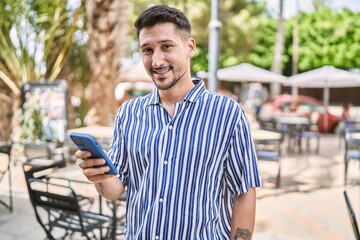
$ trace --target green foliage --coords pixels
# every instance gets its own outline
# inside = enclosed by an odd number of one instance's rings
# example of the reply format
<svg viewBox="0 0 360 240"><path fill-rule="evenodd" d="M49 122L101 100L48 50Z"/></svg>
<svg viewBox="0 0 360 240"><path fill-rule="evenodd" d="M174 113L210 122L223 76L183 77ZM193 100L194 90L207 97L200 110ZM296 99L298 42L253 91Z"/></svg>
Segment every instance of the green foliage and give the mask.
<svg viewBox="0 0 360 240"><path fill-rule="evenodd" d="M38 103L38 98L34 97L31 97L29 102L24 103L22 113L20 116L21 120L21 133L20 140L23 142L32 142L38 140L44 140L43 138L42 127L42 123L43 115L40 109L40 107Z"/></svg>
<svg viewBox="0 0 360 240"><path fill-rule="evenodd" d="M354 13L346 9L337 13L328 8L324 8L315 14L304 14L301 16L300 35L299 62L299 70L304 71L320 67L326 65L332 65L339 68L347 69L360 67L360 23L358 20L360 17L360 13Z"/></svg>
<svg viewBox="0 0 360 240"><path fill-rule="evenodd" d="M221 20L223 24L221 31L221 58L220 67L227 67L244 62L249 61L249 55L256 44L266 23L262 17L262 15L265 11L265 6L262 4L254 2L238 1L234 1L233 4L224 4L223 9L224 12Z"/></svg>
<svg viewBox="0 0 360 240"><path fill-rule="evenodd" d="M79 19L86 12L83 5L72 12L66 9L66 1L34 0L22 1L24 0L16 0L12 1L6 0L0 2L0 27L1 31L0 40L0 49L0 78L15 95L19 96L20 90L22 84L30 81L38 81L43 78L50 82L56 79L67 60L68 56L73 44L73 36L78 27L77 27ZM42 59L38 60L41 55Z"/></svg>
<svg viewBox="0 0 360 240"><path fill-rule="evenodd" d="M0 79L15 95L19 96L21 83L28 80L36 77L36 72L34 71L35 65L35 61L31 57L27 47L27 42L30 36L24 30L24 24L22 24L26 10L26 6L23 1L19 0L10 1L8 0L0 1L0 28L1 32L0 37ZM10 38L11 34L13 38Z"/></svg>
<svg viewBox="0 0 360 240"><path fill-rule="evenodd" d="M249 62L255 65L263 68L268 69L270 68L273 60L273 54L275 43L276 25L277 23L275 19L269 19L263 27L259 30L262 34L261 35L258 39L257 44L254 46L249 55Z"/></svg>
<svg viewBox="0 0 360 240"><path fill-rule="evenodd" d="M73 82L80 81L86 85L88 73L88 63L86 53L86 37L83 37L83 33L86 33L85 8L85 2L82 0L79 7L72 6L71 1L55 0L2 0L0 3L0 81L1 88L0 93L0 98L10 101L12 96L20 99L20 94L22 85L29 82L39 82L41 81L52 82L60 76L69 79ZM30 140L33 138L42 138L43 133L41 133L39 123L41 124L41 114L36 110L35 106L30 106L27 104L24 108L23 114L18 117L22 119L22 139ZM71 70L76 69L73 75L68 72L69 68L64 68L64 66L71 66ZM76 49L78 41L81 46L79 51L73 53L73 49ZM9 107L16 109L18 101L12 101L15 105ZM52 135L52 130L46 129L48 135ZM71 64L68 57L71 55L77 59L71 59Z"/></svg>
<svg viewBox="0 0 360 240"><path fill-rule="evenodd" d="M343 69L360 68L360 60L358 56L360 56L360 23L358 20L360 17L360 13L354 13L349 10L344 10L337 12L325 7L319 7L319 12L303 13L299 16L300 20L299 33L299 62L298 66L299 72L303 72L326 65L331 65ZM250 52L247 61L257 66L267 69L271 68L274 51L276 28L277 20L272 18L262 20L266 23L260 30L260 35ZM288 19L285 23L285 49L282 60L283 64L283 73L286 75L291 75L292 56L293 46L293 33L294 19Z"/></svg>
<svg viewBox="0 0 360 240"><path fill-rule="evenodd" d="M192 58L191 71L193 74L194 75L200 71L204 71L204 69L207 69L208 63L208 55L207 48L203 49L199 46L198 46L196 50L196 53L194 57Z"/></svg>

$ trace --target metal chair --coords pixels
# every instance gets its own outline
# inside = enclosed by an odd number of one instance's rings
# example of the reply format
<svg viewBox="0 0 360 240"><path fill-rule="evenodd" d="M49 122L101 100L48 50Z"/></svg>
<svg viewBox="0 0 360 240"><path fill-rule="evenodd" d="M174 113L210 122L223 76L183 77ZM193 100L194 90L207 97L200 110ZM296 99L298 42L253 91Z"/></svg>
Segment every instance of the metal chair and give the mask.
<svg viewBox="0 0 360 240"><path fill-rule="evenodd" d="M310 152L310 141L311 139L315 139L316 141L315 153L318 154L319 154L320 148L320 137L319 126L318 122L312 122L307 126L305 126L301 134L301 137L306 140L306 150L309 154Z"/></svg>
<svg viewBox="0 0 360 240"><path fill-rule="evenodd" d="M89 211L84 211L79 207L77 195L71 187L50 183L47 181L33 178L29 178L28 181L30 199L34 209L37 221L45 231L48 239L53 240L57 239L59 235L63 239L68 236L73 236L71 237L77 239L80 237L74 237L74 234L78 233L86 239L102 238L102 229L106 227L110 221L110 217L97 213Z"/></svg>
<svg viewBox="0 0 360 240"><path fill-rule="evenodd" d="M277 169L276 182L275 184L276 188L279 188L281 184L281 159L282 145L284 137L284 133L282 132L277 132L273 131L276 133L281 137L274 138L258 139L254 139L255 146L258 160L261 161L261 160L266 161L275 162L277 165Z"/></svg>
<svg viewBox="0 0 360 240"><path fill-rule="evenodd" d="M357 223L356 216L351 204L351 202L346 191L344 191L344 196L346 203L350 219L353 230L355 237L356 240L360 240L360 236L359 227Z"/></svg>
<svg viewBox="0 0 360 240"><path fill-rule="evenodd" d="M349 164L351 160L359 161L359 172L360 170L360 137L354 137L356 136L360 136L360 129L357 129L353 130L347 130L345 134L345 144L344 165L344 185L347 185L348 171Z"/></svg>
<svg viewBox="0 0 360 240"><path fill-rule="evenodd" d="M47 180L47 181L66 186L71 187L70 181L56 179L49 176L57 170L61 168L65 167L65 162L62 160L42 160L46 163L40 163L36 161L26 161L23 165L23 170L26 182L28 184L28 180L32 178L43 179ZM77 194L78 201L80 206L89 209L91 208L94 202L94 197L85 196ZM28 190L30 189L30 186L27 184Z"/></svg>

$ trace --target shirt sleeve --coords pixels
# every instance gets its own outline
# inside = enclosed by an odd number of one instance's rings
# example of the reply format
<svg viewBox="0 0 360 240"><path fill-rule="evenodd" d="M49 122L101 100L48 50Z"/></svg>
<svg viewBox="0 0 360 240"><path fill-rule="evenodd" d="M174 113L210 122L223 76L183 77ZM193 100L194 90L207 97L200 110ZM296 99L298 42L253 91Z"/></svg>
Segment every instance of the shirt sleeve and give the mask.
<svg viewBox="0 0 360 240"><path fill-rule="evenodd" d="M127 185L128 181L128 163L125 143L122 129L121 124L120 111L119 111L115 119L114 124L114 130L112 143L110 145L108 155L109 153L109 158L111 159L118 171L118 175L117 175L122 182L126 185Z"/></svg>
<svg viewBox="0 0 360 240"><path fill-rule="evenodd" d="M247 192L250 188L255 187L261 186L261 180L259 172L255 148L252 137L250 132L248 119L246 118L245 114L242 110L240 116L236 124L235 129L230 141L229 154L226 165L226 174L228 186L230 191L235 195L240 195Z"/></svg>

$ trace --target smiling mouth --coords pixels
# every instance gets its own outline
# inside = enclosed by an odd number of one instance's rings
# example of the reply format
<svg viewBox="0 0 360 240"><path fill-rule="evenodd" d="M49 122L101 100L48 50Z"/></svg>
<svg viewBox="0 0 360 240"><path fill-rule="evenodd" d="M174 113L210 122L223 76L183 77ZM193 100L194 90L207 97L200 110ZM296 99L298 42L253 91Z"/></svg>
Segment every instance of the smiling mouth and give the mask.
<svg viewBox="0 0 360 240"><path fill-rule="evenodd" d="M170 71L172 68L171 66L166 66L168 67L153 68L151 69L153 73L162 75L163 74L164 74Z"/></svg>

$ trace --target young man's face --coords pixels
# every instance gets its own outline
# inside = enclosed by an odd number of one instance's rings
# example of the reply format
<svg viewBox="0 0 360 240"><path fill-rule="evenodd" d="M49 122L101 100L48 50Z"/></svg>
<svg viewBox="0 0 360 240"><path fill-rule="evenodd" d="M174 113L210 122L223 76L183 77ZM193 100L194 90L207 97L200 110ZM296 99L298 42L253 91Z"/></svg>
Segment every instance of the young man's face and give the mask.
<svg viewBox="0 0 360 240"><path fill-rule="evenodd" d="M139 43L141 51L143 63L146 70L153 80L158 89L163 90L169 89L179 81L190 76L190 60L195 52L195 41L193 38L189 37L187 33L176 29L175 25L171 23L161 23L149 28L145 28L140 31L139 38Z"/></svg>

